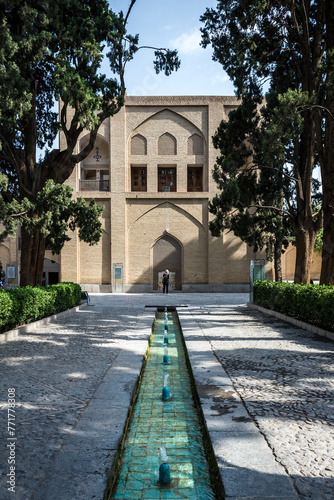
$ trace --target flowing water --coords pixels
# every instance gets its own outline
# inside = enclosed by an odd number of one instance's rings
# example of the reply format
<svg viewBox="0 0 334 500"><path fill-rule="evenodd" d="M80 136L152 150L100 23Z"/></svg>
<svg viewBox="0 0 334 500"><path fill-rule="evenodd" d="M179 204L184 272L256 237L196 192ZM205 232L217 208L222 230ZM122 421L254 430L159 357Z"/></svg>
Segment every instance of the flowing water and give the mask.
<svg viewBox="0 0 334 500"><path fill-rule="evenodd" d="M205 453L198 415L191 392L191 387L177 315L175 311L166 313L158 311L152 333L152 338L137 400L133 410L129 431L126 439L118 483L113 498L119 500L155 500L159 499L170 500L181 499L212 500L216 498L211 486L210 475ZM170 482L164 484L159 477L160 464L169 464L161 466L170 472ZM169 388L169 400L163 400L163 389ZM167 349L170 364L162 363ZM164 342L167 333L168 345ZM168 323L168 331L164 330Z"/></svg>

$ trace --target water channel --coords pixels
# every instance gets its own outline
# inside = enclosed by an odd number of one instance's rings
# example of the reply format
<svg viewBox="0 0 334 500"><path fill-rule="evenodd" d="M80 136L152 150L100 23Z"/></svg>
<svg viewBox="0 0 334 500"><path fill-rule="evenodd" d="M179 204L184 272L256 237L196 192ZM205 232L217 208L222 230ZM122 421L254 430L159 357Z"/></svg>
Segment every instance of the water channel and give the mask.
<svg viewBox="0 0 334 500"><path fill-rule="evenodd" d="M216 498L211 485L210 474L205 452L198 413L193 399L179 323L176 311L158 311L154 323L151 341L137 399L134 406L129 428L124 447L118 481L112 496L114 500L161 500L189 499L194 500L212 500ZM169 361L168 365L163 361Z"/></svg>

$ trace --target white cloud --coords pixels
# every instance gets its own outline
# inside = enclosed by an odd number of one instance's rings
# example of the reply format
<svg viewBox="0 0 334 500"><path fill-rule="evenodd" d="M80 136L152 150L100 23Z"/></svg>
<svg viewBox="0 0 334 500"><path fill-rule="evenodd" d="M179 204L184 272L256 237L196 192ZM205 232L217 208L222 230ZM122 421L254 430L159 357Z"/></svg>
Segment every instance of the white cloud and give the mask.
<svg viewBox="0 0 334 500"><path fill-rule="evenodd" d="M230 81L228 75L224 72L223 72L215 75L212 81L213 84L218 83L222 83Z"/></svg>
<svg viewBox="0 0 334 500"><path fill-rule="evenodd" d="M177 49L180 54L186 54L201 50L200 44L201 38L201 34L198 28L196 28L191 32L184 33L175 39L171 40L170 44L173 48Z"/></svg>

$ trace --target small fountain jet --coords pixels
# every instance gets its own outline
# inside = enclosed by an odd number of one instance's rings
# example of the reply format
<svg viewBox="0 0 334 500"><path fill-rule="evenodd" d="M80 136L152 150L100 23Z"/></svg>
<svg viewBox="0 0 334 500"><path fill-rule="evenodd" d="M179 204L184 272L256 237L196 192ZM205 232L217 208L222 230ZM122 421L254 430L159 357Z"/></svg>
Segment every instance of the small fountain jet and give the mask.
<svg viewBox="0 0 334 500"><path fill-rule="evenodd" d="M160 459L162 463L160 464L159 471L159 482L163 484L167 484L171 481L169 464L167 463L168 459L168 458L165 447L160 447Z"/></svg>

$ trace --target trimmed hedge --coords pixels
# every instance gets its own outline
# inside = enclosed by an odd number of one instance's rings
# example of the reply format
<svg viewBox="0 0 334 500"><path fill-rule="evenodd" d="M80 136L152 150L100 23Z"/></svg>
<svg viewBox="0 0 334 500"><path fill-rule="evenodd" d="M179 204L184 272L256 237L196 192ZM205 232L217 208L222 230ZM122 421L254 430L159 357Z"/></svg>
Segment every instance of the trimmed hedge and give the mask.
<svg viewBox="0 0 334 500"><path fill-rule="evenodd" d="M293 317L305 322L311 323L327 330L334 331L334 286L297 284L266 281L256 281L254 284L254 303Z"/></svg>
<svg viewBox="0 0 334 500"><path fill-rule="evenodd" d="M41 287L33 287L15 288L11 290L4 290L0 291L0 333L20 325L26 324L62 311L66 310L79 304L81 300L81 288L78 284L70 283L60 283Z"/></svg>

